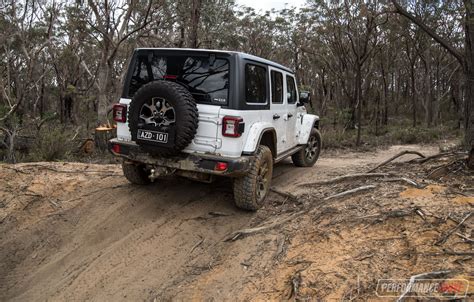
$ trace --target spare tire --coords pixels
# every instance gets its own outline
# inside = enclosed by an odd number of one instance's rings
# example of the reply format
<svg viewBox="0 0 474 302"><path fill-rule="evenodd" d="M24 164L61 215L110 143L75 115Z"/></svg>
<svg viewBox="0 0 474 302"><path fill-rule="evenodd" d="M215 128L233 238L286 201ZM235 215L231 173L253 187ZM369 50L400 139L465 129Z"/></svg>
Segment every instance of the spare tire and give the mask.
<svg viewBox="0 0 474 302"><path fill-rule="evenodd" d="M198 125L198 112L196 103L190 92L178 83L161 80L151 82L142 86L134 95L130 104L128 112L128 121L132 139L146 151L154 155L168 156L177 154L183 149L190 144L196 133Z"/></svg>

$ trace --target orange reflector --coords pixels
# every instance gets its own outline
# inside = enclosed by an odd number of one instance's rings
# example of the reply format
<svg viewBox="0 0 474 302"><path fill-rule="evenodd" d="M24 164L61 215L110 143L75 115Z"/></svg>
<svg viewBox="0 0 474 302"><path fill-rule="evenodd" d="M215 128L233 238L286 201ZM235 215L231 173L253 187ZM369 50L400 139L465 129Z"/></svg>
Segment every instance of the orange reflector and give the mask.
<svg viewBox="0 0 474 302"><path fill-rule="evenodd" d="M114 144L112 150L114 151L112 152L119 153L120 153L120 145L116 144Z"/></svg>
<svg viewBox="0 0 474 302"><path fill-rule="evenodd" d="M228 166L228 163L224 162L217 162L215 166L215 170L218 171L223 171L227 170Z"/></svg>

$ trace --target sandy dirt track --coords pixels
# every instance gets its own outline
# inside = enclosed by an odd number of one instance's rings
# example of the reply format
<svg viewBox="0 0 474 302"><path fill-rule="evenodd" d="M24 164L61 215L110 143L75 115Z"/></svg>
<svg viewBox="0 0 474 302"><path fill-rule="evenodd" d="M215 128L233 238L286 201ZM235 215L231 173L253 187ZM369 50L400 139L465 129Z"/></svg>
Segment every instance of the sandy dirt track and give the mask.
<svg viewBox="0 0 474 302"><path fill-rule="evenodd" d="M286 300L300 296L327 299L340 299L352 294L357 271L374 266L382 276L386 259L378 258L377 252L395 252L399 245L406 247L404 242L393 242L391 247L385 246L370 251L364 238L397 236L410 228L403 229L403 223L419 228L420 218L410 216L402 221L382 222L383 230L372 224L340 226L327 232L321 232L325 225L329 227L345 212L353 210L360 214L360 208L351 209L350 204L365 204L366 200L346 198L344 205L327 208L317 215L307 209L317 209L322 198L308 198L312 194L318 197L318 189L306 187L298 184L327 179L352 172L362 172L402 150L417 150L429 155L438 152L438 146L394 146L374 152L352 153L344 152L324 154L314 168L295 168L289 160L275 166L273 184L275 188L301 196L303 203L292 202L275 193L270 194L267 205L256 214L238 210L233 206L230 180L223 179L211 184L204 184L177 177L160 180L149 186L130 185L123 176L119 165L101 165L70 163L37 163L0 166L0 301L94 301L231 300ZM306 208L306 213L279 227L234 241L223 241L234 231L276 221ZM410 277L408 272L435 269L437 265L407 257L392 265L401 267L398 271L391 266L389 273L394 277ZM402 198L393 205L410 205L432 210L429 200L421 198L410 200ZM373 296L372 281L380 276L360 273L366 284L360 299ZM381 193L388 202L408 187L394 184ZM467 197L451 209L460 215L472 208L472 200ZM460 268L464 274L469 274L472 260L466 260L458 267L450 257L448 267ZM445 190L441 189L432 194L431 200L438 200L437 192ZM384 202L378 200L379 209L385 208ZM371 213L373 201L364 212ZM454 225L448 221L443 231ZM299 278L299 286L295 288L295 278ZM426 237L440 236L439 232ZM414 158L406 155L403 160Z"/></svg>

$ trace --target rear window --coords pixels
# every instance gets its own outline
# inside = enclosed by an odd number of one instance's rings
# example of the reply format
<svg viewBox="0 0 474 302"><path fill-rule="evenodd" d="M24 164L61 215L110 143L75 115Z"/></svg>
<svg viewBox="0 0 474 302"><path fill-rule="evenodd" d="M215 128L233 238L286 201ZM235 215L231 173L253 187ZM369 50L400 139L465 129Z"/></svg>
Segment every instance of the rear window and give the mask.
<svg viewBox="0 0 474 302"><path fill-rule="evenodd" d="M187 88L198 103L205 103L225 105L228 101L229 75L229 62L227 59L217 58L213 55L204 57L200 56L185 56L181 55L173 56L166 56L154 53L146 53L137 55L132 72L132 74L128 88L128 96L132 97L141 86L153 80L166 80L178 82Z"/></svg>
<svg viewBox="0 0 474 302"><path fill-rule="evenodd" d="M275 71L272 70L271 73L272 96L272 103L283 103L283 77L282 73Z"/></svg>
<svg viewBox="0 0 474 302"><path fill-rule="evenodd" d="M295 82L293 77L289 76L286 77L287 87L287 96L288 104L292 104L296 103L297 99L296 87Z"/></svg>
<svg viewBox="0 0 474 302"><path fill-rule="evenodd" d="M251 64L246 64L245 69L245 94L247 103L266 103L267 101L266 89L267 81L267 70L263 67Z"/></svg>

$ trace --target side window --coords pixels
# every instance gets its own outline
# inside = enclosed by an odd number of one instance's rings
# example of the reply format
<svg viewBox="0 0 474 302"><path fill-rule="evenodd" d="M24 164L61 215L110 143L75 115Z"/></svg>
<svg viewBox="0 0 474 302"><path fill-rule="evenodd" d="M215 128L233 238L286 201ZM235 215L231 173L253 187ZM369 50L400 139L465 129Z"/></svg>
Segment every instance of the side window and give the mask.
<svg viewBox="0 0 474 302"><path fill-rule="evenodd" d="M246 64L245 71L245 95L247 103L266 103L267 101L266 82L267 84L267 72L265 68L260 66L250 64Z"/></svg>
<svg viewBox="0 0 474 302"><path fill-rule="evenodd" d="M283 103L283 77L282 73L275 71L271 70L271 76L272 96L272 103Z"/></svg>
<svg viewBox="0 0 474 302"><path fill-rule="evenodd" d="M296 103L297 99L296 87L295 83L294 78L290 76L286 76L287 90L287 98L288 104L292 104Z"/></svg>

